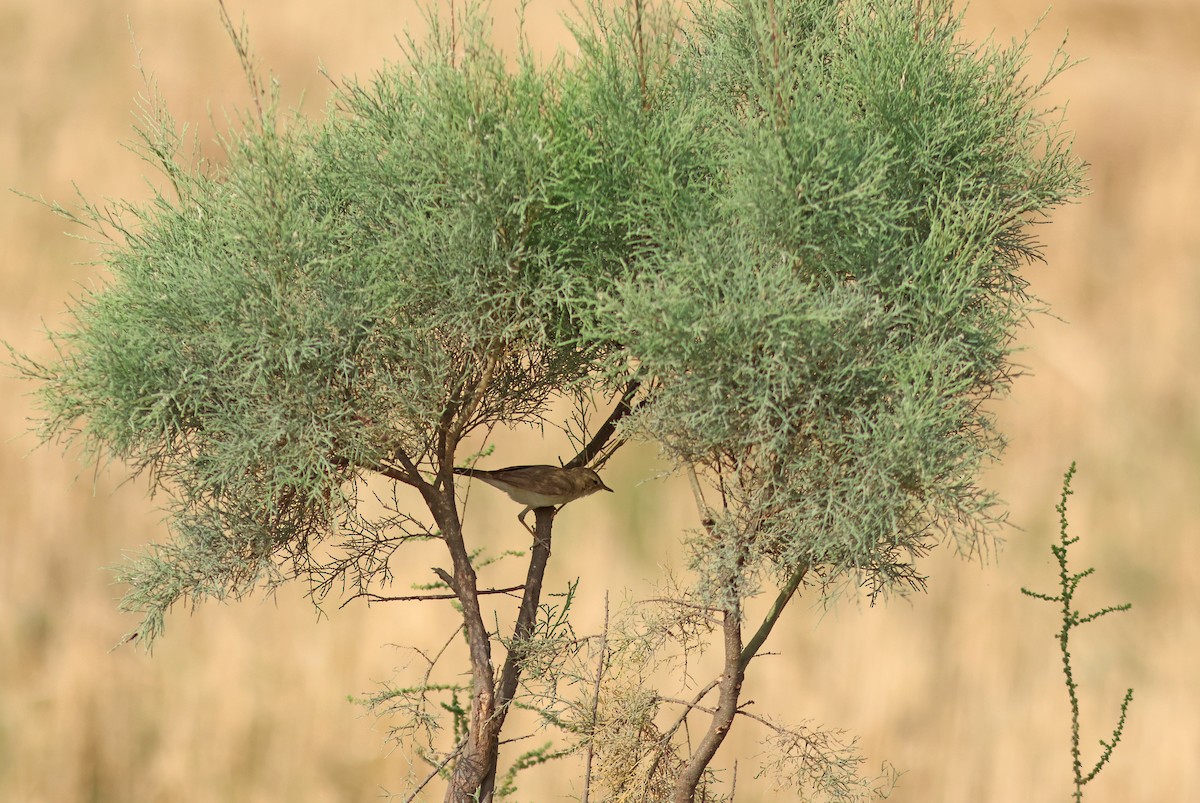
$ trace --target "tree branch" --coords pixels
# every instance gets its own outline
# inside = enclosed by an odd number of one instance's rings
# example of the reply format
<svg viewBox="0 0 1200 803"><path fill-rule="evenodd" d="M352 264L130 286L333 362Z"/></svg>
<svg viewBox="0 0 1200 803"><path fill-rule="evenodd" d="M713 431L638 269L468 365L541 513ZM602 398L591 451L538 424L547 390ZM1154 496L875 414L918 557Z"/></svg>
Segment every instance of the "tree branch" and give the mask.
<svg viewBox="0 0 1200 803"><path fill-rule="evenodd" d="M565 464L564 468L571 468L590 464L604 449L615 432L618 422L632 412L635 408L633 400L641 386L640 380L633 379L627 384L626 389L614 409L592 438L577 455Z"/></svg>
<svg viewBox="0 0 1200 803"><path fill-rule="evenodd" d="M483 779L494 772L497 752L498 730L490 726L496 709L494 694L495 674L492 662L490 635L484 623L480 606L477 576L463 538L452 482L431 484L422 480L418 488L441 530L453 564L453 574L448 583L460 602L471 664L472 692L471 710L467 725L467 742L455 764L453 774L446 793L446 803L464 803L475 800ZM453 453L437 454L439 477L448 472L453 463Z"/></svg>
<svg viewBox="0 0 1200 803"><path fill-rule="evenodd" d="M703 775L725 738L738 711L738 701L745 671L741 628L743 596L739 588L739 580L746 558L747 544L742 540L730 544L737 552L732 566L727 568L723 580L726 600L722 612L722 623L724 666L722 674L717 682L719 694L716 708L711 717L709 727L700 743L688 758L676 780L672 797L674 803L692 803ZM703 496L694 467L690 463L687 468L700 518L710 537L719 542L721 536L715 527L715 519ZM723 472L718 468L723 507L728 508ZM770 629L768 625L764 631L760 626L761 639L754 646L755 652ZM773 610L767 617L772 627L778 616L778 611ZM731 536L736 539L743 537L740 532ZM686 720L687 709L682 717Z"/></svg>
<svg viewBox="0 0 1200 803"><path fill-rule="evenodd" d="M639 604L654 603L664 605L690 609L700 612L709 613L720 613L722 609L716 606L710 606L679 599L674 599L662 597L651 597L640 600Z"/></svg>
<svg viewBox="0 0 1200 803"><path fill-rule="evenodd" d="M381 463L364 463L357 467L374 472L406 485L416 487L419 480L419 474L415 478L406 471ZM334 464L346 468L355 468L356 466L344 457L334 455L329 460Z"/></svg>
<svg viewBox="0 0 1200 803"><path fill-rule="evenodd" d="M434 766L430 772L404 801L404 803L412 803L425 786L442 771L446 765L463 751L467 744L467 739L464 738L453 751L448 754L441 762Z"/></svg>
<svg viewBox="0 0 1200 803"><path fill-rule="evenodd" d="M424 601L457 599L458 595L454 593L438 594L426 594L395 596L387 596L379 595L369 592L359 592L346 600L339 608L343 608L355 599L362 597L367 597L369 602L412 601ZM523 590L524 585L518 585L505 588L479 589L476 593L480 595L508 594Z"/></svg>
<svg viewBox="0 0 1200 803"><path fill-rule="evenodd" d="M769 612L741 653L739 660L740 669L744 672L767 638L781 615L783 610L802 582L809 568L809 563L804 563L799 566L779 593Z"/></svg>
<svg viewBox="0 0 1200 803"><path fill-rule="evenodd" d="M435 501L453 517L455 525L452 529L443 526L443 537L451 551L455 566L453 589L462 605L476 686L470 723L470 741L456 767L447 801L474 800L490 803L495 789L499 734L519 684L523 646L533 635L550 547L555 508L535 508L536 528L524 592L508 653L500 672L499 683L493 687L495 676L490 657L490 638L482 625L475 574L465 547L456 513L453 509L452 451L462 430L455 430L455 416L461 416L466 407L449 405L437 429L439 472L434 485L418 486L432 507ZM583 465L597 457L609 443L620 420L630 413L639 382L630 381L618 403L594 437L567 466ZM481 393L491 375L487 370L476 386L476 394Z"/></svg>
<svg viewBox="0 0 1200 803"><path fill-rule="evenodd" d="M609 626L609 604L607 591L605 595L604 624L600 644L597 670L593 688L593 697L591 711L591 731L586 750L585 773L584 785L581 803L589 803L594 755L595 735L597 726L600 690L607 656L607 642Z"/></svg>
<svg viewBox="0 0 1200 803"><path fill-rule="evenodd" d="M494 729L498 737L507 714L509 704L515 696L518 686L524 649L534 631L545 569L551 552L551 536L556 509L552 507L535 508L535 537L531 553L524 593L514 629L510 647L501 671L499 684L495 698L495 712L488 726ZM497 768L494 760L479 790L479 800L483 803L490 803L493 794Z"/></svg>
<svg viewBox="0 0 1200 803"><path fill-rule="evenodd" d="M460 410L454 436L456 441L460 438L463 432L481 406L483 398L492 382L495 372L500 360L499 353L502 346L499 338L495 338L489 346L482 375Z"/></svg>
<svg viewBox="0 0 1200 803"><path fill-rule="evenodd" d="M399 462L403 470L400 477L401 481L420 489L427 484L412 460L404 450L396 448L393 453L392 459ZM392 468L385 465L385 468ZM386 476L393 476L389 474Z"/></svg>
<svg viewBox="0 0 1200 803"><path fill-rule="evenodd" d="M696 694L690 703L685 703L683 710L672 725L659 739L659 749L646 773L642 793L642 801L645 803L648 799L649 790L654 774L667 750L670 741L686 721L688 715L699 706L701 700L714 688L718 685L721 679L717 678L711 681ZM669 701L664 698L659 698L660 700Z"/></svg>
<svg viewBox="0 0 1200 803"><path fill-rule="evenodd" d="M741 610L739 604L733 602L725 612L722 626L725 658L724 671L718 683L719 693L718 703L705 736L689 758L676 782L673 797L673 803L692 803L702 776L727 734L738 711L738 700L744 675L740 659L742 650L741 633Z"/></svg>

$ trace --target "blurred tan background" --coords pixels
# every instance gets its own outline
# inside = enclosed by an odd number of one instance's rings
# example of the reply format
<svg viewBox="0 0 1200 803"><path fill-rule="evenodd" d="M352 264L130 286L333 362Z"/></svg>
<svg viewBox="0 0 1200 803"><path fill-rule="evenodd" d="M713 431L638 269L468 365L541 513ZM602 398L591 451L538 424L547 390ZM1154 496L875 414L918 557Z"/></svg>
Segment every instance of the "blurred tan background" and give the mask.
<svg viewBox="0 0 1200 803"><path fill-rule="evenodd" d="M1019 595L1020 585L1053 591L1050 551L1060 477L1073 458L1080 462L1070 511L1079 566L1099 568L1081 593L1084 607L1131 601L1135 609L1077 632L1076 669L1082 687L1085 762L1094 760L1126 685L1137 689L1124 741L1086 796L1091 802L1200 800L1200 603L1200 381L1196 373L1200 302L1200 5L1193 0L1062 0L1033 39L1033 64L1039 69L1068 28L1072 54L1088 59L1052 85L1049 101L1067 102L1079 153L1091 163L1091 195L1042 229L1048 264L1029 267L1034 290L1059 317L1040 316L1024 334L1026 375L997 409L1012 446L987 479L1009 503L1012 523L1004 550L981 566L942 551L929 560L930 594L873 608L848 602L826 613L801 600L767 645L780 654L755 664L746 696L772 712L858 735L869 772L886 760L904 772L892 801L1062 801L1068 798L1068 713L1056 651L1054 610ZM391 645L417 642L440 615L427 606L353 604L319 620L299 588L285 588L275 599L176 611L154 653L110 648L135 622L114 611L120 592L104 569L128 550L163 537L161 516L140 482L127 483L120 465L96 471L22 434L32 413L26 387L6 374L0 381L0 801L364 801L402 790L410 768L383 744L385 726L345 698L370 691L409 659ZM178 120L197 126L203 143L248 96L213 0L52 3L0 0L0 185L70 203L75 181L89 198L146 198L146 167L124 149L140 84L129 27ZM618 495L579 502L559 517L553 589L582 574L578 605L582 632L596 626L605 588L635 600L677 559L676 535L692 522L682 489L653 481L653 455L642 448L615 460L606 477ZM319 115L329 91L317 69L364 76L399 52L393 36L421 24L410 2L315 3L292 0L229 0L234 18L245 13L260 60L280 77L286 103ZM47 353L40 326L61 327L66 299L97 276L92 246L63 235L68 225L38 205L6 192L0 198L0 337L35 355ZM1047 0L976 0L965 16L972 38L1020 36L1042 12ZM754 778L759 732L743 721L734 730L738 802L787 799ZM530 35L547 52L566 40L561 0L535 0L528 13ZM518 799L551 801L577 798L577 766L564 765L530 780ZM471 497L480 532L491 520L513 548L524 544L510 505L479 488ZM533 437L500 442L495 462L552 461L565 446ZM424 557L401 571L397 592L430 576ZM496 0L497 34L511 41L514 25L507 0Z"/></svg>

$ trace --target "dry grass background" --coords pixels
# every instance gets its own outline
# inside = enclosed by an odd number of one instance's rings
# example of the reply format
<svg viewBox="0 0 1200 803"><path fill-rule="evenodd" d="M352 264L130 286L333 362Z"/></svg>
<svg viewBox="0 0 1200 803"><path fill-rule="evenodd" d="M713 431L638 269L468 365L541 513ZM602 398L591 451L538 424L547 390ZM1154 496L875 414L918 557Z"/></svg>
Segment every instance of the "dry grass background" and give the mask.
<svg viewBox="0 0 1200 803"><path fill-rule="evenodd" d="M1062 0L1034 39L1035 64L1071 29L1070 51L1088 59L1052 86L1052 100L1067 100L1080 154L1090 162L1093 194L1042 230L1048 264L1030 267L1034 289L1063 320L1041 316L1025 334L1027 375L998 407L1011 450L987 478L1009 503L1014 524L1003 552L983 566L940 553L929 561L930 594L876 608L845 603L828 613L799 605L767 646L782 654L757 664L747 691L760 708L857 733L872 768L887 759L904 771L893 801L1060 801L1067 798L1067 709L1056 660L1054 611L1018 595L1021 584L1050 591L1057 488L1070 459L1081 464L1071 509L1080 562L1100 567L1084 594L1086 605L1133 601L1133 611L1082 631L1076 656L1089 758L1110 727L1124 686L1138 690L1123 745L1088 794L1091 802L1200 800L1200 686L1195 669L1200 641L1200 373L1200 6L1193 0ZM271 599L176 612L156 653L108 649L133 623L115 613L116 589L103 569L125 550L162 537L161 519L141 483L124 483L120 466L96 472L21 434L32 412L23 385L5 375L0 391L0 801L336 801L373 799L402 785L408 766L382 744L383 726L345 700L389 676L404 657L388 644L416 641L435 617L426 608L351 606L319 621L297 588ZM211 142L209 121L247 98L213 0L60 4L5 0L0 3L0 185L69 202L74 180L91 197L145 198L144 166L117 145L129 137L133 99L140 89L125 14L173 110ZM555 584L583 574L579 603L584 622L595 624L605 588L644 590L675 557L674 538L689 521L686 497L669 483L646 482L654 460L644 451L622 457L608 472L616 497L579 503L560 517ZM261 58L281 79L286 100L319 114L328 91L317 60L334 75L368 72L397 53L393 35L419 22L411 3L367 0L346 4L245 0L230 4L235 17L244 11ZM46 353L40 325L60 326L65 299L94 276L90 246L63 236L64 223L25 199L0 196L0 337L33 354ZM966 15L971 37L1021 35L1047 0L976 0ZM738 801L776 800L769 783L753 780L754 728L738 725ZM549 50L565 38L558 2L536 0L528 19L533 40ZM530 782L522 800L566 800L578 794L567 767ZM502 443L496 460L553 460L559 446L527 437ZM473 500L515 546L522 542L511 512L483 490ZM496 0L498 30L512 38L508 2ZM428 564L415 560L409 578L425 579Z"/></svg>

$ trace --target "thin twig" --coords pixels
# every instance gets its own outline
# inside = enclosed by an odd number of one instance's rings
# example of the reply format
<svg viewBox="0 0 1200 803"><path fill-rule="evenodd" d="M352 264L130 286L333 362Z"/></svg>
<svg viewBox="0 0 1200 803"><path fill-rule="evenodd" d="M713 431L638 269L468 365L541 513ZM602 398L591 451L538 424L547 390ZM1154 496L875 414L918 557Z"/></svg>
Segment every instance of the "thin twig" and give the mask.
<svg viewBox="0 0 1200 803"><path fill-rule="evenodd" d="M410 477L408 473L385 463L364 463L362 467L404 484L416 486L416 482ZM354 468L353 464L346 458L335 455L330 457L330 462L338 466L346 468Z"/></svg>
<svg viewBox="0 0 1200 803"><path fill-rule="evenodd" d="M677 698L659 696L657 699L659 702L682 706L686 708L689 712L694 710L703 713L712 714L716 712L716 708Z"/></svg>
<svg viewBox="0 0 1200 803"><path fill-rule="evenodd" d="M711 530L714 523L712 512L704 497L694 465L689 464L686 470L690 486L696 502L697 510L702 522L706 529Z"/></svg>
<svg viewBox="0 0 1200 803"><path fill-rule="evenodd" d="M464 625L459 624L435 654L431 657L422 650L416 648L412 649L425 661L427 665L424 671L420 686L421 691L418 704L418 711L424 716L428 710L428 691L431 685L431 678L437 664L463 631Z"/></svg>
<svg viewBox="0 0 1200 803"><path fill-rule="evenodd" d="M615 432L617 423L633 411L637 407L633 403L633 399L640 388L640 382L631 379L618 403L605 422L597 431L589 443L583 447L578 454L564 465L566 469L590 464L604 449Z"/></svg>
<svg viewBox="0 0 1200 803"><path fill-rule="evenodd" d="M464 626L461 623L451 634L431 660L422 650L418 653L425 659L428 665L421 684L427 688L430 684L430 680L436 664L443 656L462 631Z"/></svg>
<svg viewBox="0 0 1200 803"><path fill-rule="evenodd" d="M778 733L791 733L788 729L777 724L763 716L746 710L746 707L754 704L754 700L749 700L740 704L736 712L737 716L741 716L755 721ZM716 713L717 708L693 703L678 698L658 697L661 702L684 706L696 711L711 715Z"/></svg>
<svg viewBox="0 0 1200 803"><path fill-rule="evenodd" d="M498 336L489 344L482 373L474 388L466 393L466 397L459 405L455 416L456 420L449 433L451 444L456 448L466 428L481 405L484 396L493 379L496 368L499 362L498 352L501 346Z"/></svg>
<svg viewBox="0 0 1200 803"><path fill-rule="evenodd" d="M346 600L339 608L343 608L352 601L361 597L367 597L369 602L414 601L448 600L459 599L455 593L438 594L426 594L395 596L387 596L379 595L369 592L359 592ZM503 588L481 589L475 592L480 595L509 594L524 590L524 584Z"/></svg>
<svg viewBox="0 0 1200 803"><path fill-rule="evenodd" d="M682 600L658 597L652 598L645 598L639 601L639 604L654 603L692 609L700 612L717 613L721 612L722 608Z"/></svg>
<svg viewBox="0 0 1200 803"><path fill-rule="evenodd" d="M681 703L684 707L682 712L669 729L659 738L659 748L645 776L642 799L643 803L648 800L649 790L654 774L665 753L670 741L686 721L688 715L699 706L701 700L720 683L721 678L717 677L698 692L691 702ZM669 701L660 697L660 700Z"/></svg>
<svg viewBox="0 0 1200 803"><path fill-rule="evenodd" d="M454 750L450 753L438 764L430 772L405 800L404 803L411 803L429 782L440 773L442 769L464 749L467 743L467 739L463 739Z"/></svg>
<svg viewBox="0 0 1200 803"><path fill-rule="evenodd" d="M609 597L606 591L604 609L604 625L601 637L597 671L593 688L593 698L591 710L591 732L586 751L586 766L583 795L580 803L588 803L589 799L594 753L595 734L598 720L599 696L605 664L607 649L607 638L609 626Z"/></svg>

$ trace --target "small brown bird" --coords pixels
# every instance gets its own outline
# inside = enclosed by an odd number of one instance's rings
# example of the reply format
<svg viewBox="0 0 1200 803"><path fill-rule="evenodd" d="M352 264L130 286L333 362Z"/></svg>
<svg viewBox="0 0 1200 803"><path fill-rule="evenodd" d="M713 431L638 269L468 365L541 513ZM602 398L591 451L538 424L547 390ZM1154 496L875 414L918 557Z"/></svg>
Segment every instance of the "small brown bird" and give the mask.
<svg viewBox="0 0 1200 803"><path fill-rule="evenodd" d="M601 490L611 492L594 470L583 466L567 468L548 465L510 466L499 470L488 470L454 467L454 473L476 478L505 492L515 501L526 506L517 518L529 530L524 518L531 510L541 507L556 507L586 496Z"/></svg>

